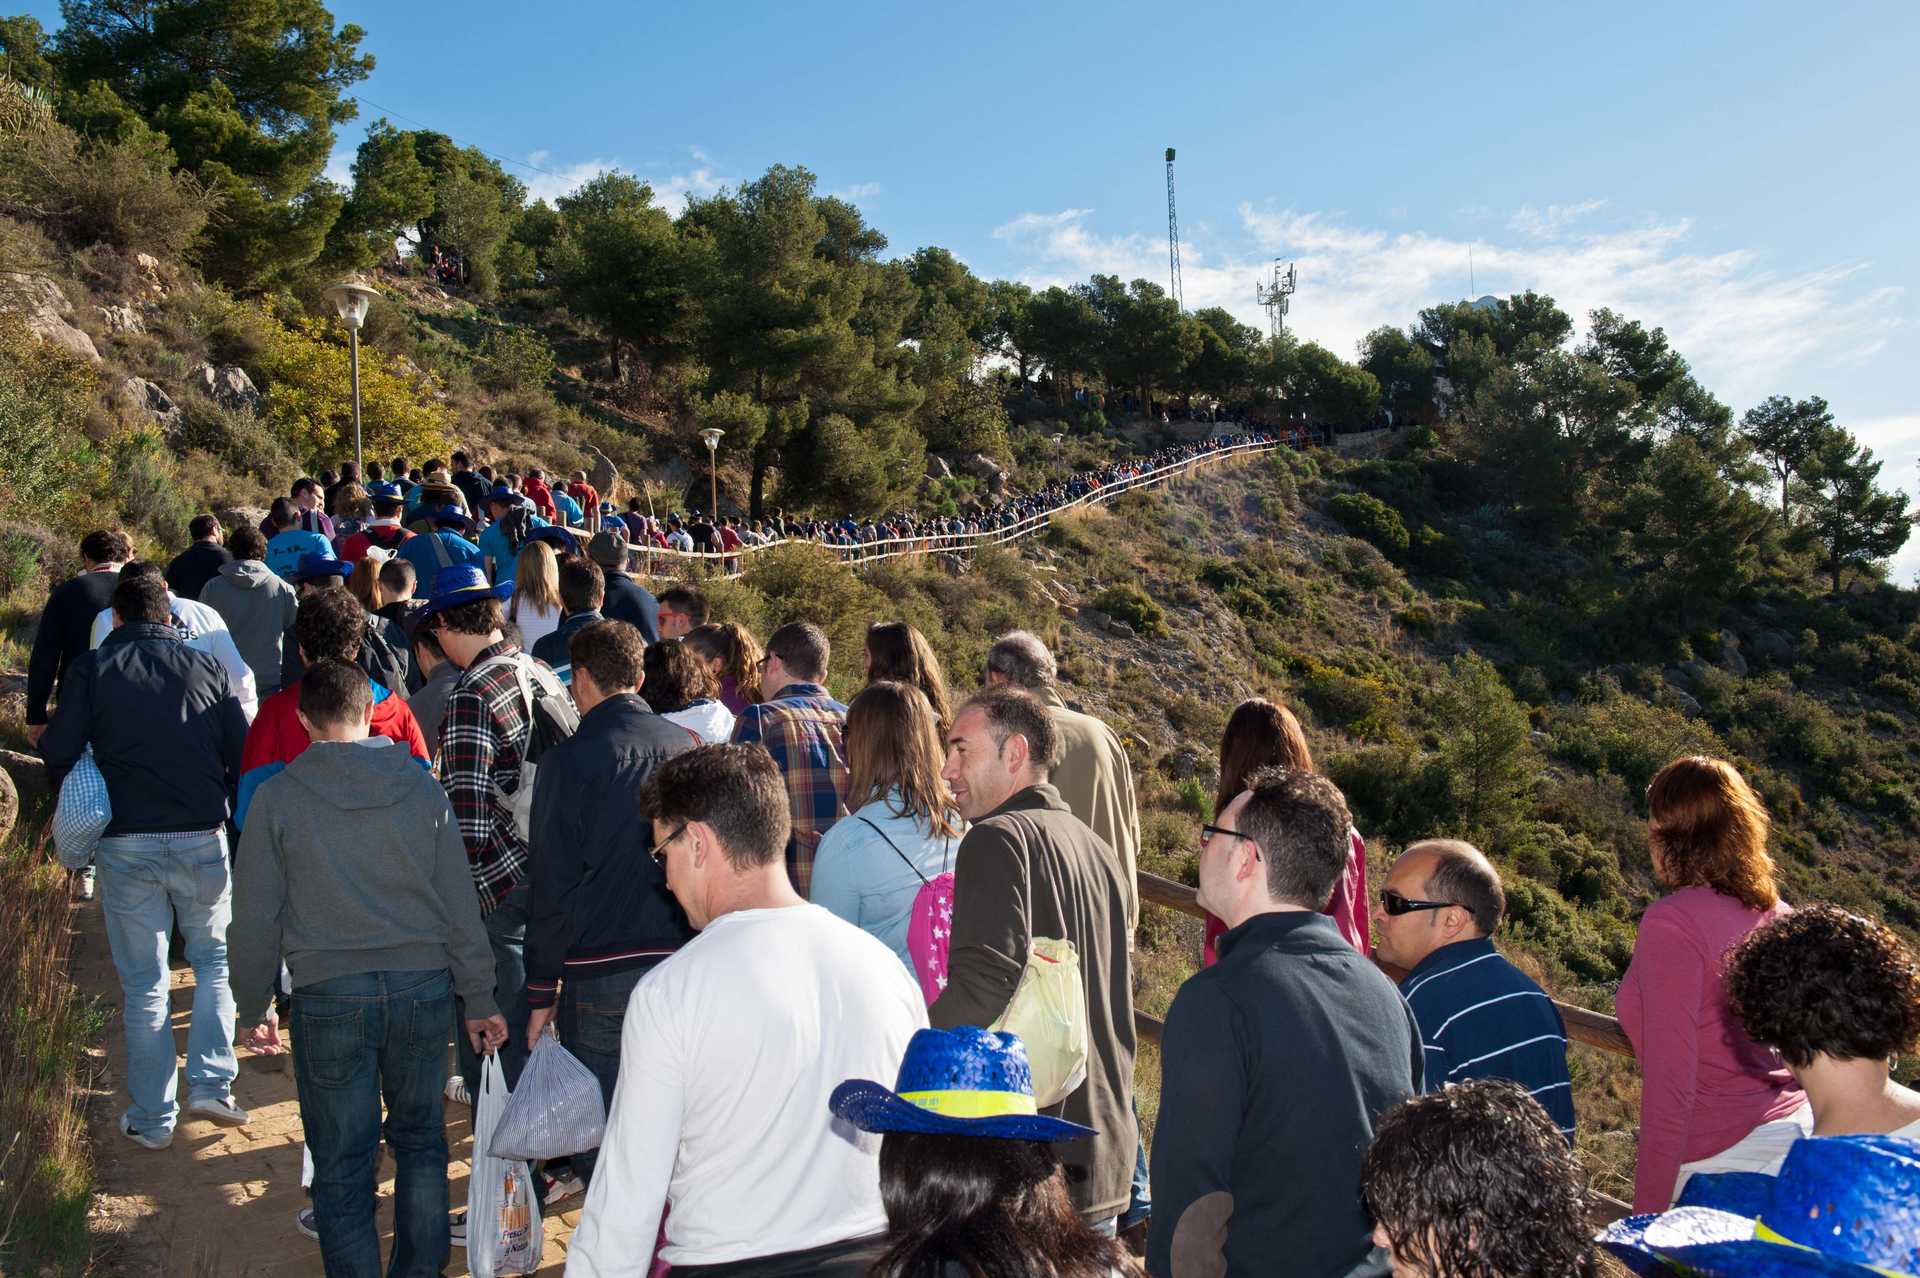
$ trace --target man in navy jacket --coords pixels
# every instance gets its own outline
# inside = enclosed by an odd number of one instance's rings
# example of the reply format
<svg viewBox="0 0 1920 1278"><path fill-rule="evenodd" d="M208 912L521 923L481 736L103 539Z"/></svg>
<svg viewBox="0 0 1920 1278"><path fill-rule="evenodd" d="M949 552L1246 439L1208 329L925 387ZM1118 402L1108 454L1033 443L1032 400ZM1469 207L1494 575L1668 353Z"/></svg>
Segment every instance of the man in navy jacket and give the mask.
<svg viewBox="0 0 1920 1278"><path fill-rule="evenodd" d="M116 626L98 649L81 655L69 668L59 705L39 745L56 789L90 744L108 792L113 817L96 855L109 940L123 989L130 1107L120 1118L120 1131L141 1147L160 1150L171 1143L177 1115L175 1048L169 1013L168 937L177 923L196 979L187 1054L188 1114L227 1126L245 1124L248 1116L230 1098L238 1063L232 1048L235 1014L225 954L232 891L223 826L240 769L247 722L227 671L212 655L189 648L172 623L167 587L158 575L120 579L110 599Z"/></svg>
<svg viewBox="0 0 1920 1278"><path fill-rule="evenodd" d="M1423 1050L1414 1018L1390 981L1321 914L1349 855L1347 806L1332 782L1308 772L1270 768L1258 774L1201 835L1199 903L1229 925L1217 942L1219 961L1184 983L1169 1010L1163 1038L1161 1109L1151 1161L1153 1211L1148 1239L1148 1271L1156 1278L1282 1272L1306 1276L1387 1275L1390 1266L1370 1242L1372 1228L1359 1189L1361 1160L1380 1113L1420 1090Z"/></svg>
<svg viewBox="0 0 1920 1278"><path fill-rule="evenodd" d="M694 933L652 856L652 825L636 808L637 792L663 761L699 743L694 734L654 713L639 695L645 646L637 629L621 621L599 621L582 629L571 638L572 694L582 717L574 736L543 753L535 777L530 846L532 850L526 948L529 1051L556 1012L561 1040L596 1076L609 1106L619 1073L621 1030L629 996L644 974L691 939ZM572 1168L584 1180L591 1178L595 1155L575 1155Z"/></svg>

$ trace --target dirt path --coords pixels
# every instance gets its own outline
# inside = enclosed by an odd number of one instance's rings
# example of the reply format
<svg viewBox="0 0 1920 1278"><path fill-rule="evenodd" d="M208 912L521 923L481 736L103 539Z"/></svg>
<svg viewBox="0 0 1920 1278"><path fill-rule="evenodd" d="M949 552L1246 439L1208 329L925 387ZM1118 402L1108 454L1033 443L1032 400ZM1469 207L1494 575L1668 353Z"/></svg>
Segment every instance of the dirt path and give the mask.
<svg viewBox="0 0 1920 1278"><path fill-rule="evenodd" d="M181 1275L262 1276L281 1278L323 1274L319 1245L299 1232L294 1218L306 1200L300 1187L301 1131L292 1070L270 1071L243 1049L234 1099L252 1115L246 1128L229 1129L183 1115L169 1150L142 1150L119 1135L116 1121L128 1102L120 1082L126 1065L119 1017L120 993L98 902L74 905L73 978L83 994L100 998L112 1016L91 1054L96 1077L88 1113L100 1185L92 1220L101 1244L98 1273L126 1278L176 1278ZM471 1145L468 1107L449 1102L446 1107L450 1154L450 1198L456 1210L465 1202ZM576 1209L547 1215L541 1275L561 1275L568 1238L579 1214ZM177 1050L184 1053L194 981L190 968L172 971L172 1004ZM392 1161L383 1157L379 1221L385 1253L392 1243ZM464 1250L455 1246L446 1274L467 1275Z"/></svg>

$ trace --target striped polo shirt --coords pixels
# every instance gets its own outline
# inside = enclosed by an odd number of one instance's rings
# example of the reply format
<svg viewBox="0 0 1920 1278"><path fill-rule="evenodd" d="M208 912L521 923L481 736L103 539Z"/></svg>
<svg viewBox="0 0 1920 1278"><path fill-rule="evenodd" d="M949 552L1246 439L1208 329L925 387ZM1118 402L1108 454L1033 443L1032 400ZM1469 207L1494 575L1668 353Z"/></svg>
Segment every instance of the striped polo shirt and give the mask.
<svg viewBox="0 0 1920 1278"><path fill-rule="evenodd" d="M1498 952L1489 938L1474 938L1444 946L1431 953L1410 971L1400 986L1420 1028L1425 1056L1425 1091L1473 1078L1504 1078L1518 1083L1537 1099L1571 1143L1576 1125L1566 1058L1566 1030L1558 1010L1540 987Z"/></svg>

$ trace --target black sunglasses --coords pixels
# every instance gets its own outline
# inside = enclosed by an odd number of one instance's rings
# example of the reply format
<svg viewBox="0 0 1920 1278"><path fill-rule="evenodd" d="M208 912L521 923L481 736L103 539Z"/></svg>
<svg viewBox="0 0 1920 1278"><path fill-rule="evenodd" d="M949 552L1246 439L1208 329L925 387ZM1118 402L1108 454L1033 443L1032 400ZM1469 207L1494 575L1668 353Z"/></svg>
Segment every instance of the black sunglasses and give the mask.
<svg viewBox="0 0 1920 1278"><path fill-rule="evenodd" d="M1448 908L1458 904L1453 902L1409 899L1393 889L1383 889L1378 896L1386 914L1397 917L1411 912Z"/></svg>
<svg viewBox="0 0 1920 1278"><path fill-rule="evenodd" d="M667 848L675 841L684 835L689 827L686 823L666 839L655 845L649 851L650 856L655 860L656 864L664 865Z"/></svg>
<svg viewBox="0 0 1920 1278"><path fill-rule="evenodd" d="M1202 849L1207 848L1214 837L1228 837L1242 839L1254 844L1254 854L1256 859L1260 859L1258 843L1244 833L1209 824L1202 824L1200 831L1199 842Z"/></svg>

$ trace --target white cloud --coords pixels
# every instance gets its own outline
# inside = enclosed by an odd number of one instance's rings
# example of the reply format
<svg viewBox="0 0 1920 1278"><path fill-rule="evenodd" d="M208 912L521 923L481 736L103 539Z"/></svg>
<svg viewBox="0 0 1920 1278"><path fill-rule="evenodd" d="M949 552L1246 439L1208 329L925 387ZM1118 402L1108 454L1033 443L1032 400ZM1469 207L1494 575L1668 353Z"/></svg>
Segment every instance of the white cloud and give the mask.
<svg viewBox="0 0 1920 1278"><path fill-rule="evenodd" d="M1607 201L1595 199L1569 204L1550 204L1543 210L1537 210L1531 205L1522 206L1508 221L1509 228L1536 238L1552 238L1575 221L1605 207Z"/></svg>
<svg viewBox="0 0 1920 1278"><path fill-rule="evenodd" d="M551 203L606 171L618 169L632 174L634 167L615 159L597 158L554 168L550 151L540 150L527 157L530 163L550 172L525 174L529 200L544 199ZM656 204L677 217L691 198L709 196L720 190L726 183L717 173L709 156L700 147L690 147L690 154L697 166L692 171L645 179L652 187Z"/></svg>
<svg viewBox="0 0 1920 1278"><path fill-rule="evenodd" d="M877 182L860 182L827 193L832 197L850 202L877 197L882 193L882 184Z"/></svg>
<svg viewBox="0 0 1920 1278"><path fill-rule="evenodd" d="M353 185L352 165L356 156L356 150L342 146L337 148L331 155L322 176L326 179L342 187L350 190Z"/></svg>

